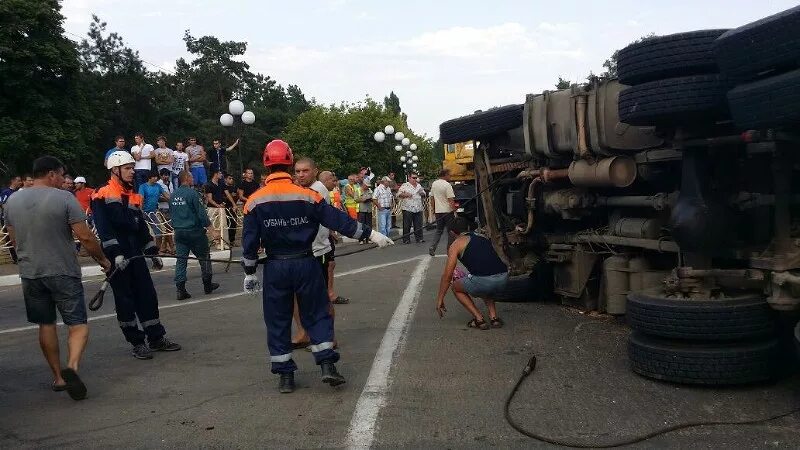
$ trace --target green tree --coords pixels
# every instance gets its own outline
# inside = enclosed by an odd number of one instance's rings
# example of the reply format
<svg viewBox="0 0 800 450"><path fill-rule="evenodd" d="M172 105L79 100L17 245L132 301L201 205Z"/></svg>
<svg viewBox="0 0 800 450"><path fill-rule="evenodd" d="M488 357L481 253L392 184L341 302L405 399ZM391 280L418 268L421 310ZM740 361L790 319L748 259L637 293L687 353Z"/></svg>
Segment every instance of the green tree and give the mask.
<svg viewBox="0 0 800 450"><path fill-rule="evenodd" d="M390 113L395 115L399 115L402 111L399 98L392 90L389 95L390 96L384 97L383 103L386 110Z"/></svg>
<svg viewBox="0 0 800 450"><path fill-rule="evenodd" d="M389 136L384 144L375 142L373 136L376 130L380 130L386 125L393 125L397 131L401 131L418 146L416 153L419 157L420 172L431 174L437 166L432 157L433 142L425 136L419 136L405 126L405 122L398 116L368 97L363 102L328 106L315 106L299 116L289 124L283 136L290 144L297 155L312 157L322 169L333 170L340 176L345 176L363 166L369 166L378 174L382 175L392 171L401 173L401 165L399 158L403 153L394 150L396 144Z"/></svg>
<svg viewBox="0 0 800 450"><path fill-rule="evenodd" d="M30 170L32 160L44 154L50 154L61 158L69 164L89 156L94 132L92 113L86 102L88 91L82 89L78 53L73 42L63 37L63 18L58 0L5 0L0 3L0 104L0 167L9 175Z"/></svg>
<svg viewBox="0 0 800 450"><path fill-rule="evenodd" d="M556 89L563 90L561 89L566 89L571 88L572 84L569 80L563 79L560 75L558 81L555 85Z"/></svg>

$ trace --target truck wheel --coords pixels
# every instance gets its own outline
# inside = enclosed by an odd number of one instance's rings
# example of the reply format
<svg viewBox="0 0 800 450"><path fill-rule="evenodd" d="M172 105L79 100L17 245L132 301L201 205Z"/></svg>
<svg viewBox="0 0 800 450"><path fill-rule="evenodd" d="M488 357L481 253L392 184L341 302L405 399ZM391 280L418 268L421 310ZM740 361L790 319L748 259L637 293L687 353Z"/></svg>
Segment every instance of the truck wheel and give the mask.
<svg viewBox="0 0 800 450"><path fill-rule="evenodd" d="M621 83L631 85L661 79L708 73L717 73L718 71L712 48L715 39L728 30L722 29L687 32L651 38L628 46L619 51L618 56L617 74Z"/></svg>
<svg viewBox="0 0 800 450"><path fill-rule="evenodd" d="M795 325L794 330L794 340L795 348L797 352L798 356L800 356L800 322L799 322Z"/></svg>
<svg viewBox="0 0 800 450"><path fill-rule="evenodd" d="M673 125L703 123L712 123L728 116L725 98L726 84L719 75L696 75L687 77L673 78L649 82L627 88L620 93L618 106L620 121L627 124L643 126L660 125Z"/></svg>
<svg viewBox="0 0 800 450"><path fill-rule="evenodd" d="M626 309L626 320L631 328L651 336L708 342L741 340L774 336L776 332L775 316L764 297L753 295L716 300L708 299L690 299L668 298L648 292L634 292L629 294Z"/></svg>
<svg viewBox="0 0 800 450"><path fill-rule="evenodd" d="M800 63L800 5L790 9L731 30L720 36L714 44L714 50L720 71L730 79L739 82L756 79L761 73L773 70L780 71L797 67Z"/></svg>
<svg viewBox="0 0 800 450"><path fill-rule="evenodd" d="M440 140L446 144L462 142L502 133L522 125L523 104L513 104L488 110L446 121L440 125Z"/></svg>
<svg viewBox="0 0 800 450"><path fill-rule="evenodd" d="M800 120L800 69L747 84L741 85L728 92L728 100L731 113L735 124L742 130L768 128L795 127Z"/></svg>
<svg viewBox="0 0 800 450"><path fill-rule="evenodd" d="M706 344L664 340L650 337L635 331L629 338L628 347L628 355L632 370L642 376L664 381L686 384L719 385L731 385L752 383L770 380L778 377L779 340L775 339L743 343L720 343Z"/></svg>

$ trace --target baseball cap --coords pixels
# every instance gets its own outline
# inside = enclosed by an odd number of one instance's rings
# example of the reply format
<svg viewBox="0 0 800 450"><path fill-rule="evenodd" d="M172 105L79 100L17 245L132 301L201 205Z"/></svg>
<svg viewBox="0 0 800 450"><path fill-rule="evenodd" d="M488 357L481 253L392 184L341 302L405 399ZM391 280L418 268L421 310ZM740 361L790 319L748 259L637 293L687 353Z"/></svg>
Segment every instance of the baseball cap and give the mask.
<svg viewBox="0 0 800 450"><path fill-rule="evenodd" d="M80 176L79 176L74 179L74 183L86 183L86 179L84 177Z"/></svg>

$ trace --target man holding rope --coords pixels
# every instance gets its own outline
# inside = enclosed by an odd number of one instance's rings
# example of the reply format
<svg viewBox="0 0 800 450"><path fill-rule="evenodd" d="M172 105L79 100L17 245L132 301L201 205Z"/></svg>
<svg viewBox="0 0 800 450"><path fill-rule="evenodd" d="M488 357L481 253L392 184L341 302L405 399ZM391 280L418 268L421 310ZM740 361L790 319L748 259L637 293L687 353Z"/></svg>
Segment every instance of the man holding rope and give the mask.
<svg viewBox="0 0 800 450"><path fill-rule="evenodd" d="M187 259L190 250L197 258L206 259L210 258L210 250L206 230L210 230L215 238L219 238L220 232L212 227L206 209L202 204L198 193L193 187L194 181L191 172L185 170L180 172L178 177L180 185L173 193L170 200L170 213L175 234L176 250L175 282L177 289L177 300L181 301L192 297L186 290L186 275ZM209 294L219 287L219 284L212 282L213 270L210 261L200 261L201 275L205 294Z"/></svg>
<svg viewBox="0 0 800 450"><path fill-rule="evenodd" d="M92 195L92 212L105 255L114 263L115 269L111 274L109 281L113 289L118 321L126 340L133 345L132 355L138 359L153 359L152 351L176 351L182 348L165 337L165 330L159 319L158 299L149 270L143 256L151 256L155 265L161 266L158 250L149 231L142 210L142 196L132 191L134 176L134 160L130 153L120 151L109 154L105 164L111 174L109 182ZM144 344L146 337L149 345Z"/></svg>
<svg viewBox="0 0 800 450"><path fill-rule="evenodd" d="M263 162L269 173L265 185L252 195L244 207L243 244L244 288L247 293L255 294L260 289L256 271L258 260L257 252L260 246L266 250L267 259L263 272L263 311L268 333L268 343L272 373L280 375L279 389L280 393L289 393L295 390L294 371L298 368L292 359L291 329L294 294L298 297L301 321L308 332L315 361L321 368L323 382L335 387L346 382L334 366L340 356L333 348L334 325L329 310L329 302L321 265L314 258L312 244L321 225L355 239L367 239L381 247L393 244L391 239L350 218L347 214L334 208L325 202L317 192L293 184L289 171L293 164L293 153L288 144L280 139L268 143L264 151Z"/></svg>

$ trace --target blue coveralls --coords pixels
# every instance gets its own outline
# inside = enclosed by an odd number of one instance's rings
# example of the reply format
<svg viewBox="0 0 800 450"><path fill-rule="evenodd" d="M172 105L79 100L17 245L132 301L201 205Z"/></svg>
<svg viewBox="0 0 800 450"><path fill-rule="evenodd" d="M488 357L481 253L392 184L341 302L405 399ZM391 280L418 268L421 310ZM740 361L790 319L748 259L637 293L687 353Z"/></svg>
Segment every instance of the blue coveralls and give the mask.
<svg viewBox="0 0 800 450"><path fill-rule="evenodd" d="M142 196L122 186L116 179L112 178L107 185L97 190L92 196L91 209L104 253L109 260L113 261L120 254L126 259L141 254L156 255L158 250L149 231L142 212ZM165 335L165 330L159 319L158 302L157 295L145 259L139 258L131 261L125 269L116 271L110 281L113 291L118 321L126 340L133 345L143 344L146 336L149 342L155 342ZM137 318L142 327L144 331L137 326Z"/></svg>
<svg viewBox="0 0 800 450"><path fill-rule="evenodd" d="M260 246L265 249L268 258L263 270L263 310L267 333L272 373L289 373L298 369L292 358L291 331L293 307L293 296L297 293L301 322L310 336L311 348L317 364L338 361L339 355L333 348L334 325L329 312L329 300L321 266L312 253L312 243L321 225L358 240L367 239L372 231L369 227L350 218L346 213L331 206L315 191L295 185L287 172L276 172L268 177L264 186L250 196L244 208L243 233L243 264L247 274L256 273L257 253Z"/></svg>

